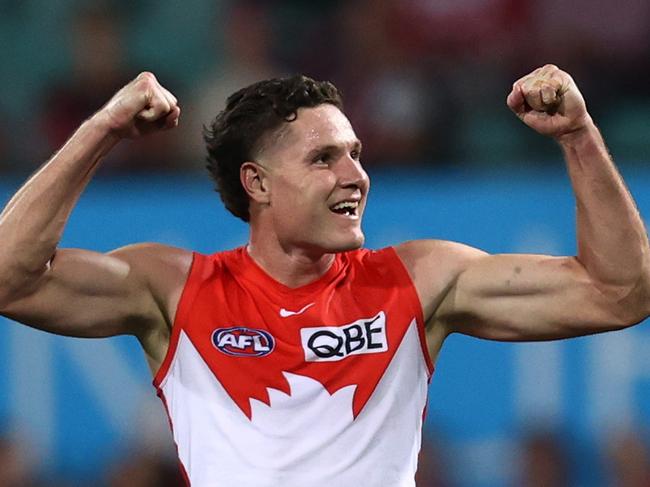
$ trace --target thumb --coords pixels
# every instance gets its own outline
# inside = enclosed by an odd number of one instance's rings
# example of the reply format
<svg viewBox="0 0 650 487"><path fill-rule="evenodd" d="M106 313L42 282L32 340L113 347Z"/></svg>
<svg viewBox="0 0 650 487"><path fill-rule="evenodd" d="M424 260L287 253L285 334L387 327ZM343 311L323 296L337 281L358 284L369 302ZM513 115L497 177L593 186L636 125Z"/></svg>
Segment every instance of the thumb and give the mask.
<svg viewBox="0 0 650 487"><path fill-rule="evenodd" d="M137 113L136 118L140 119L147 122L153 122L165 117L170 113L172 107L171 107L170 103L161 91L155 87L145 92L146 100L146 104L144 108Z"/></svg>
<svg viewBox="0 0 650 487"><path fill-rule="evenodd" d="M513 86L513 87L506 100L507 105L510 109L514 113L521 117L526 111L526 101L520 86L517 82Z"/></svg>
<svg viewBox="0 0 650 487"><path fill-rule="evenodd" d="M149 107L140 111L136 116L136 118L146 121L151 122L151 121L155 121L157 118L155 109L153 107Z"/></svg>

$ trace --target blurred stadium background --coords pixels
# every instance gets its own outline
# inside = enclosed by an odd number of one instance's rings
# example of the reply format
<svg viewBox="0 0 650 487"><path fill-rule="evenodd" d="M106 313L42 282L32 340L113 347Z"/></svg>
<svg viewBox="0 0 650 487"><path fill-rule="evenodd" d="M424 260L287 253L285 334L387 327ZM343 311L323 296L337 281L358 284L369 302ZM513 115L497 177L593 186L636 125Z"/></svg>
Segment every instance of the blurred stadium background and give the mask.
<svg viewBox="0 0 650 487"><path fill-rule="evenodd" d="M181 127L175 132L120 146L108 159L73 215L62 245L105 250L136 241L157 241L210 252L243 244L247 228L223 211L205 171L200 127L217 113L230 91L260 78L297 72L332 81L343 90L349 116L364 143L364 163L374 181L365 226L369 247L380 247L408 239L433 237L463 241L493 252L575 253L573 201L558 148L520 124L504 105L511 82L540 64L554 62L574 75L644 215L650 215L650 62L650 3L637 0L333 0L233 1L221 0L99 0L0 0L0 194L6 199L71 133L77 125L106 101L115 90L142 70L152 70L178 97L183 110ZM644 325L620 333L545 344L497 344L453 336L445 345L432 383L418 487L584 486L650 486L650 331ZM55 337L0 320L0 486L178 486L173 444L144 361L133 338L89 341Z"/></svg>

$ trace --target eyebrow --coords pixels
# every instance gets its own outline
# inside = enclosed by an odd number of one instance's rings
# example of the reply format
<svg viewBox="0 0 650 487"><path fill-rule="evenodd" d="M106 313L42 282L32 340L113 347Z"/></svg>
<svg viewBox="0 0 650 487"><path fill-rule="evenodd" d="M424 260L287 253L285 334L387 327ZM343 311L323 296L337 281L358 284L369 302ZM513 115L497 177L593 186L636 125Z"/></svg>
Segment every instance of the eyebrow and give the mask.
<svg viewBox="0 0 650 487"><path fill-rule="evenodd" d="M314 157L319 154L326 152L333 151L340 151L343 145L344 146L348 144L328 144L324 145L318 146L309 151L306 156L307 159ZM352 147L361 153L362 147L362 143L358 139L352 142Z"/></svg>

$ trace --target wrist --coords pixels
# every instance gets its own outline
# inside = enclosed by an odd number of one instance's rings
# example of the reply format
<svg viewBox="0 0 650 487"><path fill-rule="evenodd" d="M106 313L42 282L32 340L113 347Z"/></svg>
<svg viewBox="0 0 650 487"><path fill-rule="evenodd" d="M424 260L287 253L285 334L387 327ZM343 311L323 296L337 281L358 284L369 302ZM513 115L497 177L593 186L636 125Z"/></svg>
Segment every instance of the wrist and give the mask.
<svg viewBox="0 0 650 487"><path fill-rule="evenodd" d="M580 124L579 124L574 128L555 137L556 141L562 146L572 146L580 143L585 140L590 139L599 134L598 130L590 116L586 114Z"/></svg>
<svg viewBox="0 0 650 487"><path fill-rule="evenodd" d="M82 127L89 131L102 142L99 142L106 152L115 146L122 138L114 127L110 118L102 109L93 115L83 123Z"/></svg>

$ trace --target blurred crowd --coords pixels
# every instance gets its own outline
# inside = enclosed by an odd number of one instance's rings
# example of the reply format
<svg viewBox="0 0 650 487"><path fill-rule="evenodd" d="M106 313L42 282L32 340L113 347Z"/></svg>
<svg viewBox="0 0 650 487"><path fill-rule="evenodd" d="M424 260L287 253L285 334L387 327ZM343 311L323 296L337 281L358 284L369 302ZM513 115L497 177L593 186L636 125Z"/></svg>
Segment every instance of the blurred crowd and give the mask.
<svg viewBox="0 0 650 487"><path fill-rule="evenodd" d="M117 88L145 69L153 71L178 96L183 110L181 130L119 147L106 162L104 172L191 171L204 168L201 128L221 109L229 92L256 80L298 72L334 82L343 92L347 112L364 144L364 162L367 166L421 164L445 168L477 164L543 164L556 154L553 144L531 133L509 114L504 101L513 81L537 66L551 61L570 72L579 84L614 153L620 161L646 161L650 152L648 117L650 70L650 3L633 0L576 0L569 2L558 0L335 0L190 0L186 2L103 0L92 2L61 0L51 2L0 0L0 81L0 172L26 173L34 169L65 141L77 125L102 105Z"/></svg>
<svg viewBox="0 0 650 487"><path fill-rule="evenodd" d="M29 455L23 445L18 441L10 437L2 437L0 441L0 487L78 487L91 485L95 487L180 487L185 485L179 465L177 460L171 455L141 450L129 451L115 459L92 479L79 480L78 478L70 478L63 473L52 472L42 468L38 461Z"/></svg>
<svg viewBox="0 0 650 487"><path fill-rule="evenodd" d="M179 465L171 450L142 447L128 450L116 458L92 479L81 481L68 479L63 476L56 478L51 473L45 474L38 469L38 462L27 454L24 446L16 438L7 435L0 437L0 487L78 487L90 485L97 487L180 487L185 485ZM588 484L578 481L575 466L578 453L567 435L548 429L534 429L522 435L516 447L515 468L504 487L575 487ZM622 430L612 435L591 463L593 469L603 470L600 485L611 487L650 487L650 444L642 431ZM420 456L419 467L416 477L417 487L452 487L460 485L457 481L459 472L454 471L454 464L449 447L441 437L430 434L425 436Z"/></svg>

